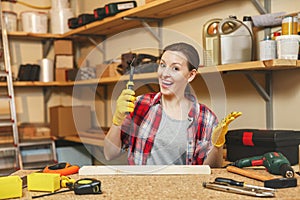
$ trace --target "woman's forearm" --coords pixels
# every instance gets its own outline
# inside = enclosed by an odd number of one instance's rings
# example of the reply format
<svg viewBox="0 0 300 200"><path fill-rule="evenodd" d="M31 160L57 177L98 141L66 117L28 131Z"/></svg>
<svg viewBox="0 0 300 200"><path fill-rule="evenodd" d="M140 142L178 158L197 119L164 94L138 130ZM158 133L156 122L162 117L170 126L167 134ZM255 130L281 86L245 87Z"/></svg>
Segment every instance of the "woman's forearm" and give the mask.
<svg viewBox="0 0 300 200"><path fill-rule="evenodd" d="M104 142L104 153L105 159L110 160L115 158L120 155L121 143L121 139L120 135L121 131L120 126L112 125L110 129L105 137Z"/></svg>
<svg viewBox="0 0 300 200"><path fill-rule="evenodd" d="M212 150L209 153L203 164L206 165L208 165L213 168L218 168L222 167L223 163L223 146L221 147L217 147L213 146Z"/></svg>

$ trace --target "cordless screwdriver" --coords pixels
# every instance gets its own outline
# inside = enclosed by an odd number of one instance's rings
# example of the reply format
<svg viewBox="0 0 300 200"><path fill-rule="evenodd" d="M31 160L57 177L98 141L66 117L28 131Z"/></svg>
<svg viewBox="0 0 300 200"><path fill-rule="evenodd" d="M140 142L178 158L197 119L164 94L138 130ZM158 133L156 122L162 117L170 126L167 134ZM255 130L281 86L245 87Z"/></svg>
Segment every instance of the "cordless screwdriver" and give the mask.
<svg viewBox="0 0 300 200"><path fill-rule="evenodd" d="M277 175L281 175L286 178L293 178L294 176L294 171L291 166L289 161L288 160L282 153L278 152L270 152L266 153L261 156L257 156L241 159L234 162L229 165L235 166L240 168L254 166L264 166L269 173Z"/></svg>

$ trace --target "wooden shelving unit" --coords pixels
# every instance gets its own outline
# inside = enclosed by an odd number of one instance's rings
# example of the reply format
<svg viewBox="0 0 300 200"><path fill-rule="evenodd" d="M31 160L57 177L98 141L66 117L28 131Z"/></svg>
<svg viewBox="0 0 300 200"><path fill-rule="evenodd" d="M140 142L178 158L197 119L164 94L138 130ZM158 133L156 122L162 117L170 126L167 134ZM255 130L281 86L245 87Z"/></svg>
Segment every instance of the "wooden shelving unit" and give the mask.
<svg viewBox="0 0 300 200"><path fill-rule="evenodd" d="M102 20L91 23L68 32L62 35L65 37L69 37L73 35L79 34L88 35L109 35L113 34L136 27L140 26L140 22L134 20L124 21L125 17L147 18L156 19L163 19L196 9L224 1L225 0L156 0L149 3L120 13L114 16L108 17Z"/></svg>
<svg viewBox="0 0 300 200"><path fill-rule="evenodd" d="M218 72L219 73L237 71L249 71L260 70L260 71L264 70L266 71L275 70L300 69L300 60L291 60L275 59L277 60L261 61L255 61L240 63L232 64L220 65L213 67L201 67L197 70L199 74L214 73ZM82 80L77 81L61 82L56 81L52 82L40 82L18 81L14 82L14 87L47 87L51 86L60 87L67 87L77 85L85 85L98 84L102 85L115 83L119 81L124 81L128 80L129 76L127 74L122 76L108 77L102 77L98 79ZM134 79L139 80L156 79L157 77L156 72L152 73L135 74ZM6 82L0 82L0 87L6 86Z"/></svg>
<svg viewBox="0 0 300 200"><path fill-rule="evenodd" d="M149 19L156 19L161 20L197 9L202 7L209 6L226 1L224 0L156 0L147 4L122 12L118 14L86 25L72 30L64 34L36 34L21 32L12 32L8 34L9 38L23 38L34 40L62 39L67 38L83 38L86 36L108 36L133 28L140 27L141 23L140 20ZM222 65L211 67L202 67L198 69L199 74L217 73L221 73L237 71L247 72L252 71L264 71L268 72L276 70L296 69L300 67L300 62L293 60L280 60L263 61L256 61L232 64ZM102 77L98 79L70 82L17 82L19 81L14 82L14 87L72 87L75 85L89 85L93 84L106 85L115 83L119 81L124 81L128 80L128 76L118 76L114 77ZM157 77L156 73L145 73L143 74L137 74L134 76L134 80L156 79ZM270 102L269 108L272 108L272 95L268 95L271 99L267 101ZM126 20L126 18L135 18L139 20ZM0 87L6 86L5 83L0 82ZM272 121L272 116L271 118L267 121ZM269 88L266 89L268 92Z"/></svg>

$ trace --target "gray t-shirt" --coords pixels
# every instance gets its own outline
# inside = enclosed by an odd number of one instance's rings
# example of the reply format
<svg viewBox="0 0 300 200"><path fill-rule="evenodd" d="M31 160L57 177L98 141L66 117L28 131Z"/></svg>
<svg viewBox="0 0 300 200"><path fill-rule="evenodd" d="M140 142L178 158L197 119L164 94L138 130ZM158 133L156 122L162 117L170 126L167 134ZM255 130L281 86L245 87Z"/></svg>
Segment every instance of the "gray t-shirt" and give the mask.
<svg viewBox="0 0 300 200"><path fill-rule="evenodd" d="M162 112L162 117L159 128L157 132L154 140L154 144L152 148L151 153L147 160L147 165L167 165L169 164L182 165L186 164L186 158L187 136L187 129L190 123L191 123L188 119L184 120L178 120L170 118L165 112Z"/></svg>

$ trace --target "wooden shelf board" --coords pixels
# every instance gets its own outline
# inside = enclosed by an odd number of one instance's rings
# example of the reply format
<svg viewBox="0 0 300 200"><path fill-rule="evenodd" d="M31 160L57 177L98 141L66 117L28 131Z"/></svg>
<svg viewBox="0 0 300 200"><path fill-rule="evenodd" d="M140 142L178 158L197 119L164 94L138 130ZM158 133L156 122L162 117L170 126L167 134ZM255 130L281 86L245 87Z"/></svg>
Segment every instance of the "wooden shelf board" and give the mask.
<svg viewBox="0 0 300 200"><path fill-rule="evenodd" d="M295 68L299 68L300 66L300 62L296 60L292 60L276 59L277 60L260 61L242 62L244 63L228 64L215 66L209 67L205 67L199 68L198 72L201 74L219 72L239 71L252 70L281 70Z"/></svg>
<svg viewBox="0 0 300 200"><path fill-rule="evenodd" d="M9 32L8 35L8 37L17 38L24 38L34 40L34 39L39 40L43 39L56 38L62 38L62 34L55 34L47 33L43 34L39 33L40 34L36 33L20 32Z"/></svg>
<svg viewBox="0 0 300 200"><path fill-rule="evenodd" d="M216 66L208 67L202 67L198 69L198 73L201 74L221 72L239 71L243 71L268 70L276 70L295 69L300 68L300 60L291 60L275 59L277 60L259 61L254 61L241 63L220 65ZM18 81L14 82L14 86L19 87L51 87L49 86L66 87L79 86L99 84L110 84L115 83L119 81L126 81L129 79L129 75L122 75L124 76L106 77L102 77L98 79L82 80L78 81L60 82L55 81L53 82L38 82L22 81ZM157 75L156 71L151 73L143 73L134 75L134 80L142 80L157 79ZM6 86L6 82L0 82L0 87Z"/></svg>
<svg viewBox="0 0 300 200"><path fill-rule="evenodd" d="M161 19L167 18L173 16L189 11L202 7L210 5L224 1L224 0L164 0L156 0L141 6L119 13L114 16L107 17L101 20L93 22L75 29L63 34L50 34L52 33L41 34L22 32L10 32L8 35L11 37L15 37L34 39L39 39L56 38L58 39L71 37L77 35L109 35L117 33L137 27L141 26L140 22L136 20L132 20L128 21L123 20L124 16L125 17L152 18Z"/></svg>
<svg viewBox="0 0 300 200"><path fill-rule="evenodd" d="M92 137L87 137L71 136L67 136L63 138L64 140L80 143L93 145L98 146L102 146L103 148L104 144L104 140L102 139L100 139Z"/></svg>

